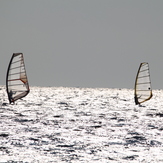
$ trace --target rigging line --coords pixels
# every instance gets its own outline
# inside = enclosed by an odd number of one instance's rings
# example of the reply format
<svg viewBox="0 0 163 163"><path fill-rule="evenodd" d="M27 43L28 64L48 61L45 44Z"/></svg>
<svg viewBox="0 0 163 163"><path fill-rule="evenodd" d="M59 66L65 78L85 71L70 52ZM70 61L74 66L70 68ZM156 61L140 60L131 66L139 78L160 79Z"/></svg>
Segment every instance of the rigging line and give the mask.
<svg viewBox="0 0 163 163"><path fill-rule="evenodd" d="M148 63L147 62L143 62L142 65L143 66L148 65Z"/></svg>
<svg viewBox="0 0 163 163"><path fill-rule="evenodd" d="M8 84L8 87L17 86L24 86L24 83L20 84Z"/></svg>
<svg viewBox="0 0 163 163"><path fill-rule="evenodd" d="M22 71L24 72L21 72L9 74L9 76L11 76L19 74L25 74L26 73L26 71ZM25 76L26 76L27 75L25 75Z"/></svg>
<svg viewBox="0 0 163 163"><path fill-rule="evenodd" d="M139 73L146 72L144 71L149 71L149 67L148 69L140 70Z"/></svg>
<svg viewBox="0 0 163 163"><path fill-rule="evenodd" d="M10 64L12 65L18 62L22 62L24 60L21 58L20 60L14 61ZM15 59L15 58L14 57L14 59ZM23 63L24 63L25 62L23 62Z"/></svg>
<svg viewBox="0 0 163 163"><path fill-rule="evenodd" d="M20 65L20 66L12 68L10 66L10 71L16 69L18 69L22 67L25 67L24 65ZM24 68L24 69L25 69L26 68Z"/></svg>
<svg viewBox="0 0 163 163"><path fill-rule="evenodd" d="M16 90L16 89L12 91L15 92L16 91L16 93L27 92L23 90ZM16 96L18 96L17 94Z"/></svg>
<svg viewBox="0 0 163 163"><path fill-rule="evenodd" d="M142 83L137 83L137 85L146 84L151 84L151 82L146 82Z"/></svg>
<svg viewBox="0 0 163 163"><path fill-rule="evenodd" d="M145 92L150 91L151 92L153 90L149 89L147 90L138 90L135 92Z"/></svg>
<svg viewBox="0 0 163 163"><path fill-rule="evenodd" d="M146 98L149 97L149 95L142 95L141 97L138 97L138 99L143 99L143 100L146 100L144 98ZM143 97L145 97L143 98Z"/></svg>
<svg viewBox="0 0 163 163"><path fill-rule="evenodd" d="M139 76L138 79L141 78L150 77L150 75L147 75L143 76Z"/></svg>
<svg viewBox="0 0 163 163"><path fill-rule="evenodd" d="M18 81L18 80L22 81L22 79L28 79L26 78L22 78L20 79L11 79L7 81L9 82L14 81Z"/></svg>

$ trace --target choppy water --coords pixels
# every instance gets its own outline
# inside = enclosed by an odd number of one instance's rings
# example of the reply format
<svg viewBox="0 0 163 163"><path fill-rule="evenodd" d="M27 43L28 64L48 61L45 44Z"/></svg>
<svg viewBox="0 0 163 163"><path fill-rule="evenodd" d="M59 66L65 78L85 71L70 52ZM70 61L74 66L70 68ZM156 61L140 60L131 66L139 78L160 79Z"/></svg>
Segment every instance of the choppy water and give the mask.
<svg viewBox="0 0 163 163"><path fill-rule="evenodd" d="M86 88L40 87L32 87L30 94L21 100L17 101L15 105L8 105L7 96L5 93L5 88L1 86L1 103L5 103L0 108L0 163L33 163L37 162L42 163L59 163L63 162L76 163L85 163L89 162L102 163L114 163L129 162L133 163L142 162L163 162L163 90L154 90L154 95L151 100L143 104L143 107L135 106L133 99L133 90L127 89L104 89L100 88L96 89Z"/></svg>

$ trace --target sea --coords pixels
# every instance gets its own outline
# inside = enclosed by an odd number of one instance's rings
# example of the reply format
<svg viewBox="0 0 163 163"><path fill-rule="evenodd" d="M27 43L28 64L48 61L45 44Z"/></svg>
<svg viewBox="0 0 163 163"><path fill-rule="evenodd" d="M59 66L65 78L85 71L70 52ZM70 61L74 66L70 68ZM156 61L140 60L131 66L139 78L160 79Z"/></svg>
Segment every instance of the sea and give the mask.
<svg viewBox="0 0 163 163"><path fill-rule="evenodd" d="M141 106L135 105L134 100L134 93L133 89L103 88L55 87L31 87L30 92L27 96L15 102L15 104L9 104L6 92L4 86L0 86L0 158L0 163L85 163L163 163L163 90L153 90L153 97L148 101L144 102Z"/></svg>

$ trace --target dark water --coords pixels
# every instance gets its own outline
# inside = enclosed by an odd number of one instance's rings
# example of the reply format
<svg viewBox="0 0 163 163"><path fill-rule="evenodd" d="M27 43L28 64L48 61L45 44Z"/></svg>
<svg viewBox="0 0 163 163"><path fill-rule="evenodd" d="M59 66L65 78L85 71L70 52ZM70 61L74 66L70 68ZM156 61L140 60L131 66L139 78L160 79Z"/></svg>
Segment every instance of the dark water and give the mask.
<svg viewBox="0 0 163 163"><path fill-rule="evenodd" d="M143 104L145 106L141 107L135 106L133 99L133 90L123 89L106 89L68 88L46 88L32 87L30 94L21 100L17 101L15 105L8 105L7 96L1 100L4 105L1 105L0 112L0 163L30 163L39 162L44 163L49 162L68 162L72 163L85 162L105 163L110 162L116 163L125 162L163 162L163 101L163 92L161 91L155 90L153 99Z"/></svg>

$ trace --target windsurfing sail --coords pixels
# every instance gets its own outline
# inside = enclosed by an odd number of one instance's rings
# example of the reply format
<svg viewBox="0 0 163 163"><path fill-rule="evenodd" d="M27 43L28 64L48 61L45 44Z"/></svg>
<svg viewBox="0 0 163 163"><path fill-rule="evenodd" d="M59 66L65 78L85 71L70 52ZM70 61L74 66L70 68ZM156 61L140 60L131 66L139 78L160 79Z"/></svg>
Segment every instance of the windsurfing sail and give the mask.
<svg viewBox="0 0 163 163"><path fill-rule="evenodd" d="M149 65L147 62L144 62L140 64L137 74L135 82L135 89L134 93L135 103L136 105L144 102L152 98L152 93L151 82L150 78Z"/></svg>
<svg viewBox="0 0 163 163"><path fill-rule="evenodd" d="M29 91L29 86L27 77L25 67L23 55L22 53L13 53L13 54L8 67L6 79L6 89L8 96L9 101L10 103L14 103L15 101L24 97L28 94L30 90Z"/></svg>

